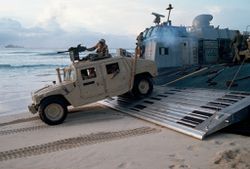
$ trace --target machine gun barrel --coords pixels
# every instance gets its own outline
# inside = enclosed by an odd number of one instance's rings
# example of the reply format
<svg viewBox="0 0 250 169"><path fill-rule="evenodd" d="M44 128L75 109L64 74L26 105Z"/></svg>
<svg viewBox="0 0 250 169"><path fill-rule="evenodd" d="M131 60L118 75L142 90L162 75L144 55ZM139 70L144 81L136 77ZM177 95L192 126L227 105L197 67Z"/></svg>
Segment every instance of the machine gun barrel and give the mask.
<svg viewBox="0 0 250 169"><path fill-rule="evenodd" d="M66 51L58 51L57 54L59 54L69 52L68 50Z"/></svg>
<svg viewBox="0 0 250 169"><path fill-rule="evenodd" d="M64 51L58 51L57 54L65 53L73 51L82 52L84 52L87 48L84 46L79 45L76 47L70 47L68 50Z"/></svg>

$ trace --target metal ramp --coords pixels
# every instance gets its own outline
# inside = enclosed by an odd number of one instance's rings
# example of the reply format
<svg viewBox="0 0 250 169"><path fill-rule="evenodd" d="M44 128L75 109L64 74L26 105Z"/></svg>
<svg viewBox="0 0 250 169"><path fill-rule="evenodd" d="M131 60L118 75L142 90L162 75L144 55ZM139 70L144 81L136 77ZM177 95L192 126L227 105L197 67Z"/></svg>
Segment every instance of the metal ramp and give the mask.
<svg viewBox="0 0 250 169"><path fill-rule="evenodd" d="M155 123L194 137L200 139L204 139L204 137L232 124L240 121L246 117L248 112L248 107L250 104L250 93L244 92L238 92L218 90L200 89L181 89L165 87L159 87L157 86L151 96L147 98L139 100L134 100L130 98L116 97L110 98L100 102L102 104L135 117L140 118Z"/></svg>

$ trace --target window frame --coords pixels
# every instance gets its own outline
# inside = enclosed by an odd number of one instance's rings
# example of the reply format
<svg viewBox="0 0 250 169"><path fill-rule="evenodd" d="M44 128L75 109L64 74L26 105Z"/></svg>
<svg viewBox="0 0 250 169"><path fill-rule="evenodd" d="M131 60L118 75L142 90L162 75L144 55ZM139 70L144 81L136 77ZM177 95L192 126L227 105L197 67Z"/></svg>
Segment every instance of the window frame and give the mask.
<svg viewBox="0 0 250 169"><path fill-rule="evenodd" d="M111 75L117 73L121 72L120 71L120 69L119 62L115 62L113 63L109 63L105 65L107 75ZM115 68L112 67L116 66L115 67ZM109 70L110 69L112 70Z"/></svg>
<svg viewBox="0 0 250 169"><path fill-rule="evenodd" d="M93 79L97 78L96 68L94 67L88 67L90 68L86 68L81 70L80 71L81 74L82 80L86 80ZM93 68L94 72L94 76L91 76L91 72L90 72ZM82 73L84 72L85 70L85 73ZM85 74L85 77L84 75Z"/></svg>
<svg viewBox="0 0 250 169"><path fill-rule="evenodd" d="M167 47L159 47L159 51L158 49L159 55L164 56L168 56L169 54L169 48Z"/></svg>

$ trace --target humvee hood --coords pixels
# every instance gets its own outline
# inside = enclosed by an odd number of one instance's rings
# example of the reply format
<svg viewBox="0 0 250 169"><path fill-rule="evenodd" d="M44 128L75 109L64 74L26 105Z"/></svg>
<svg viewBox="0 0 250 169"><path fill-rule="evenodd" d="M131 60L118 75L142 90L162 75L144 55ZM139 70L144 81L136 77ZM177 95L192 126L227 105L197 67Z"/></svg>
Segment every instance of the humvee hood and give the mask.
<svg viewBox="0 0 250 169"><path fill-rule="evenodd" d="M72 83L59 83L61 84L52 85L48 85L36 91L32 94L32 100L37 104L44 98L48 96L62 94L62 95L67 94L74 88Z"/></svg>
<svg viewBox="0 0 250 169"><path fill-rule="evenodd" d="M48 85L40 89L35 91L34 94L38 94L42 92L42 93L51 88L52 86L53 85Z"/></svg>

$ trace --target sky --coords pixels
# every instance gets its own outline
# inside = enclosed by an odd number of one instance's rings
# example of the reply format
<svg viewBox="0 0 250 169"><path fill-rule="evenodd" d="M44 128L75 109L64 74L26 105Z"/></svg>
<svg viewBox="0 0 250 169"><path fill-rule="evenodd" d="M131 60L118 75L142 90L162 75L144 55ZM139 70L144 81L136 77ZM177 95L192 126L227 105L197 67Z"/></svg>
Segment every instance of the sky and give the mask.
<svg viewBox="0 0 250 169"><path fill-rule="evenodd" d="M249 0L206 0L125 0L36 0L0 0L0 46L11 44L20 45L28 47L48 47L63 48L69 46L75 46L80 43L86 45L94 45L98 39L105 38L110 47L117 48L121 47L126 48L134 47L136 36L147 27L152 26L154 17L150 14L154 12L160 13L167 16L166 8L170 2L174 8L171 15L172 24L177 26L182 25L191 27L193 18L200 14L212 14L214 17L212 23L215 27L235 29L245 31L250 22L250 5Z"/></svg>

